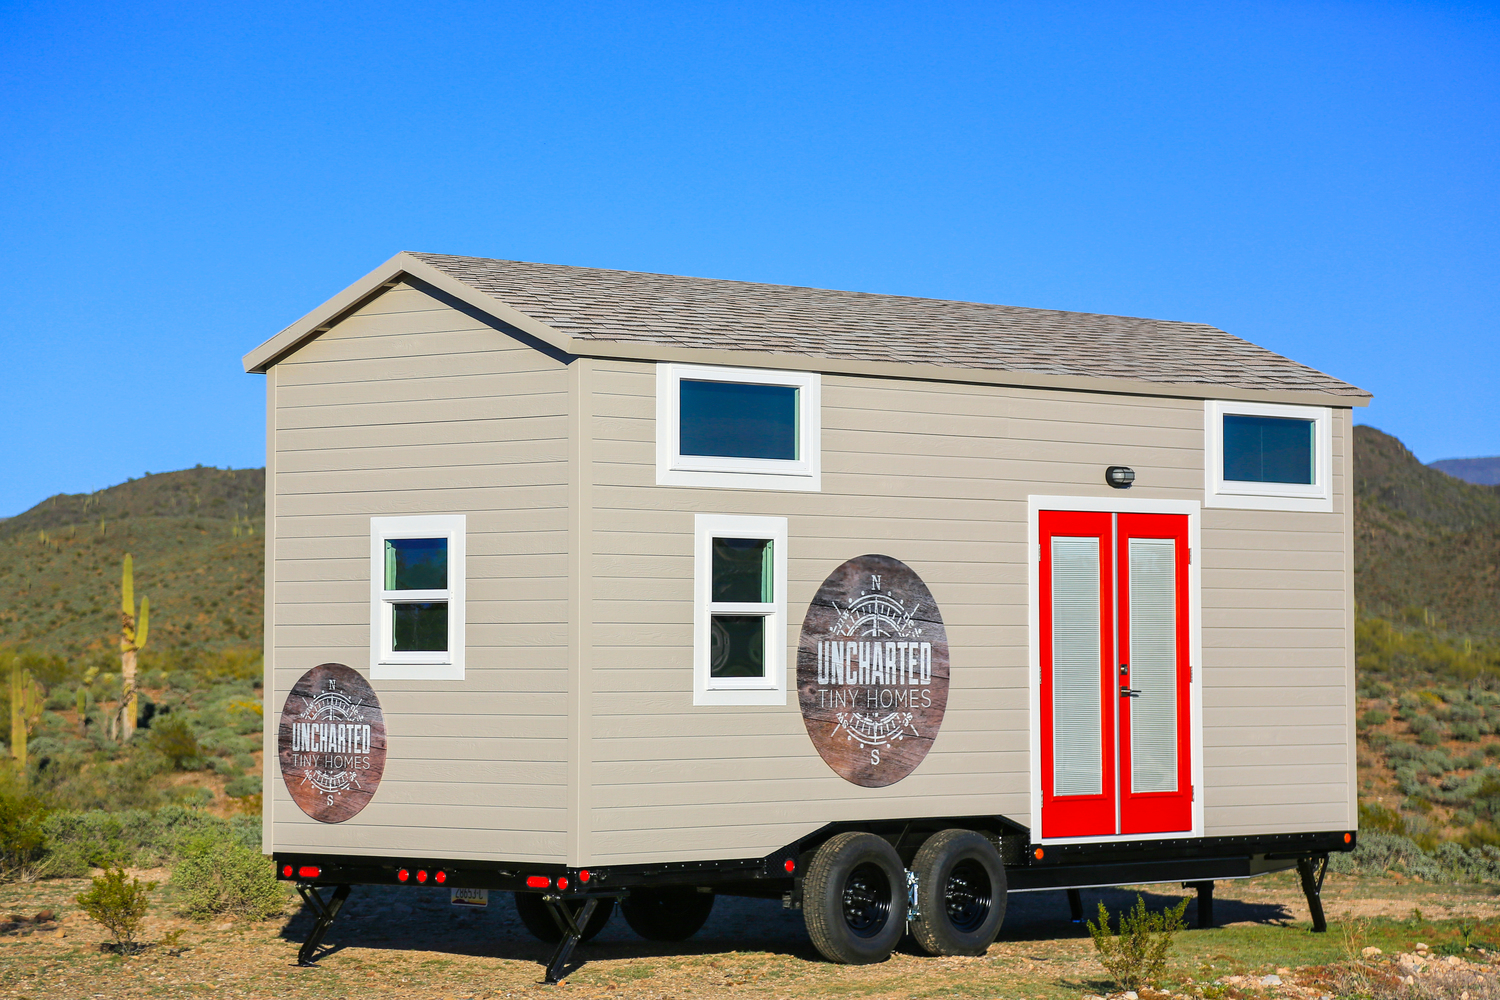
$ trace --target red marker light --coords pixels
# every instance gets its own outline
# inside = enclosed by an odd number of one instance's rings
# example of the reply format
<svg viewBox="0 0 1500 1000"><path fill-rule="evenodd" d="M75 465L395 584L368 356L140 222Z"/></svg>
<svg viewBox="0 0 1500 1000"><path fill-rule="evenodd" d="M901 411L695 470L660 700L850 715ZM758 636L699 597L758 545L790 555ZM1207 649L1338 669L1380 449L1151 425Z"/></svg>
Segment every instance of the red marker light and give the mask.
<svg viewBox="0 0 1500 1000"><path fill-rule="evenodd" d="M282 878L291 878L293 874L293 867L289 864L283 866L282 871Z"/></svg>
<svg viewBox="0 0 1500 1000"><path fill-rule="evenodd" d="M404 883L408 881L410 877L410 871L404 868L400 868L397 873L397 878L399 882Z"/></svg>
<svg viewBox="0 0 1500 1000"><path fill-rule="evenodd" d="M303 866L298 869L298 874L299 878L308 879L316 879L320 876L321 872L320 868L316 866Z"/></svg>
<svg viewBox="0 0 1500 1000"><path fill-rule="evenodd" d="M1043 859L1044 855L1044 850L1039 847L1034 850L1034 857L1038 860Z"/></svg>
<svg viewBox="0 0 1500 1000"><path fill-rule="evenodd" d="M559 877L557 881L557 888L560 890L566 890L568 886L568 879L565 877Z"/></svg>
<svg viewBox="0 0 1500 1000"><path fill-rule="evenodd" d="M787 873L793 873L796 867L796 863L794 859L788 858L784 864L784 868Z"/></svg>
<svg viewBox="0 0 1500 1000"><path fill-rule="evenodd" d="M426 882L428 878L428 874L426 870L418 870L416 877L418 883L422 884Z"/></svg>
<svg viewBox="0 0 1500 1000"><path fill-rule="evenodd" d="M444 884L447 879L446 871L438 870L434 876L434 881L438 884Z"/></svg>
<svg viewBox="0 0 1500 1000"><path fill-rule="evenodd" d="M551 882L547 876L533 875L526 879L527 888L540 889L550 888Z"/></svg>
<svg viewBox="0 0 1500 1000"><path fill-rule="evenodd" d="M580 882L585 883L589 882L591 875L590 871L585 869L579 872L579 878Z"/></svg>
<svg viewBox="0 0 1500 1000"><path fill-rule="evenodd" d="M1343 837L1344 843L1348 844L1352 842L1352 833L1345 833Z"/></svg>

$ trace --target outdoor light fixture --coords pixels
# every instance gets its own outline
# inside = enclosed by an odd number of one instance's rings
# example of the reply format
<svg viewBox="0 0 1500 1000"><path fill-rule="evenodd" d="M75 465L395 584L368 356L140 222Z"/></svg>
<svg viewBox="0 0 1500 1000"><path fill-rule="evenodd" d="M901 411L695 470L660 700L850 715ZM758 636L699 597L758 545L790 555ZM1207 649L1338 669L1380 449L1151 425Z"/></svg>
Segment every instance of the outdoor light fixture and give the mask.
<svg viewBox="0 0 1500 1000"><path fill-rule="evenodd" d="M1118 489L1126 489L1130 488L1136 477L1134 470L1124 466L1109 466L1106 472L1106 482L1112 487Z"/></svg>

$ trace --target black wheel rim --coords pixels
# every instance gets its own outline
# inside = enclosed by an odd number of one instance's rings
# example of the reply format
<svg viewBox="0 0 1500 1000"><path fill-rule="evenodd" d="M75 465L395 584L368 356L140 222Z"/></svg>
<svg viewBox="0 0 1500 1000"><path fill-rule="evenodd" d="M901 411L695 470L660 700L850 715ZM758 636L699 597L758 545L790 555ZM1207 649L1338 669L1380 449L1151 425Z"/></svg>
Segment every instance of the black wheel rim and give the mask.
<svg viewBox="0 0 1500 1000"><path fill-rule="evenodd" d="M846 880L843 892L842 905L845 922L852 933L861 938L875 937L884 927L890 916L892 904L891 884L885 872L877 865L867 862L855 867Z"/></svg>
<svg viewBox="0 0 1500 1000"><path fill-rule="evenodd" d="M988 873L982 864L972 859L963 859L952 868L944 887L944 905L951 925L960 932L969 933L979 929L989 916L992 906L992 885Z"/></svg>

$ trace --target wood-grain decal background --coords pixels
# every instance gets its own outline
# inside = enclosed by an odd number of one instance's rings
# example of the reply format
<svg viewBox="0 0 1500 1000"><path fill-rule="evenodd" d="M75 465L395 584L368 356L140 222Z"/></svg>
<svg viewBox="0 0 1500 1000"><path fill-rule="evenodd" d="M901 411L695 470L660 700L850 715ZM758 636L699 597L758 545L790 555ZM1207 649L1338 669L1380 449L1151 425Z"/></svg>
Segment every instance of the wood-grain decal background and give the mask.
<svg viewBox="0 0 1500 1000"><path fill-rule="evenodd" d="M846 561L824 580L808 609L799 640L797 677L800 706L809 737L827 765L848 781L869 788L891 785L912 773L926 756L944 719L949 683L949 653L945 628L935 601L921 578L905 563L885 555L864 555ZM833 649L850 647L837 668L832 665Z"/></svg>

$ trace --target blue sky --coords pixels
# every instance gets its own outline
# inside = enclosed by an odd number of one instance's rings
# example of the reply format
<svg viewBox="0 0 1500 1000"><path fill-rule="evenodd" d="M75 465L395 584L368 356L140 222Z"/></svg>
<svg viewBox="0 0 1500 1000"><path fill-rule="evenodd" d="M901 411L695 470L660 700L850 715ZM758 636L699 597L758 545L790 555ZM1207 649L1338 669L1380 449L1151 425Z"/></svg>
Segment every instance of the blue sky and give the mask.
<svg viewBox="0 0 1500 1000"><path fill-rule="evenodd" d="M8 280L0 304L0 337L8 363L0 515L15 514L53 493L94 490L152 470L263 463L263 379L241 373L240 355L400 249L422 250L1209 322L1376 392L1361 420L1400 436L1422 459L1500 454L1500 9L1494 5L1317 3L670 4L108 4L0 2L0 261Z"/></svg>

